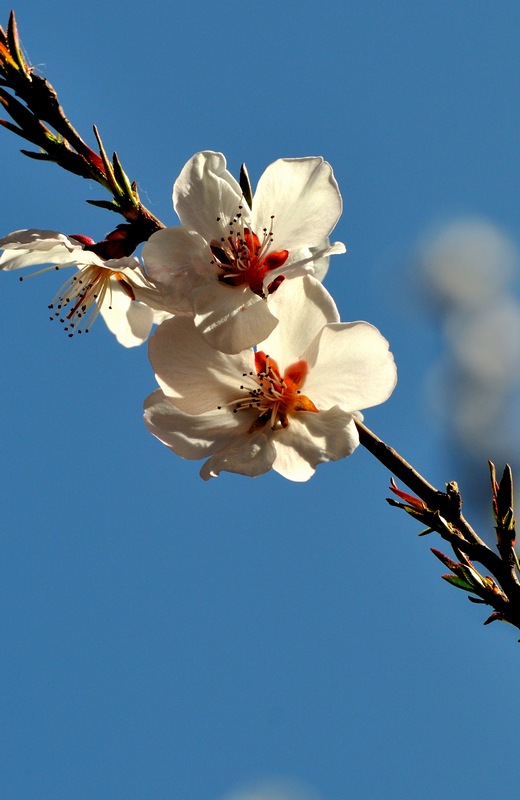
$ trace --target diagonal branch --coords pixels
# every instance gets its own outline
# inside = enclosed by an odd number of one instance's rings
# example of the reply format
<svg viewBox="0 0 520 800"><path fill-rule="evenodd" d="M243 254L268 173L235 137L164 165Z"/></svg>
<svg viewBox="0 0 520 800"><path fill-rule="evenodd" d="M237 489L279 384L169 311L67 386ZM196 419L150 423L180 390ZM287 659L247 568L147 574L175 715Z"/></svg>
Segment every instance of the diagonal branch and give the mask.
<svg viewBox="0 0 520 800"><path fill-rule="evenodd" d="M476 594L495 609L495 614L488 620L501 619L511 623L520 629L520 583L518 575L518 562L511 543L514 539L514 524L512 506L512 478L507 470L501 484L504 488L494 505L505 509L503 519L497 522L497 534L501 533L498 548L500 555L490 548L478 535L462 514L462 501L457 485L453 482L446 485L447 492L441 492L432 485L396 451L378 437L360 421L355 420L361 444L422 500L418 501L393 487L393 492L406 501L405 503L389 500L391 504L402 508L428 526L428 531L435 531L450 544L457 557L462 559L462 563L456 565L455 575L450 582ZM473 561L482 565L496 581L479 575L473 567ZM504 532L507 528L508 537Z"/></svg>
<svg viewBox="0 0 520 800"><path fill-rule="evenodd" d="M36 152L22 150L23 154L39 160L52 161L68 171L98 183L112 194L113 200L87 201L95 205L115 211L123 216L127 223L108 235L110 258L130 255L140 242L146 241L155 231L165 227L140 201L136 182L131 182L126 174L116 153L109 160L96 128L94 130L99 149L99 154L89 147L70 122L60 104L55 90L47 80L35 74L33 68L26 62L21 49L14 12L11 12L6 32L0 26L0 104L14 121L0 120L2 126L37 146L40 150ZM105 243L99 243L102 251Z"/></svg>

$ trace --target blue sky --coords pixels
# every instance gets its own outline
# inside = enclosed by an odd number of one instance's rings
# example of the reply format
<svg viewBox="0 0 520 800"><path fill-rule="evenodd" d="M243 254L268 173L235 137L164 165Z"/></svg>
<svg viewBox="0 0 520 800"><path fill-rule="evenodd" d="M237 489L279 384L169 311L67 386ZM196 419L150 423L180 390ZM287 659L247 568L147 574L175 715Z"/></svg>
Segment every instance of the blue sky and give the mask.
<svg viewBox="0 0 520 800"><path fill-rule="evenodd" d="M418 526L385 504L389 474L361 448L346 461L321 467L310 483L298 486L271 474L255 481L227 474L206 485L198 476L199 464L178 460L147 433L141 419L142 400L156 387L145 349L122 350L99 321L87 338L72 340L48 321L47 306L58 287L53 273L20 284L16 275L3 275L0 295L2 518L1 596L2 795L9 798L167 800L222 800L252 782L278 776L311 785L319 800L405 800L503 795L516 788L518 637L507 626L482 628L482 610L439 579L442 567L427 550L440 542L417 537ZM108 150L116 149L147 206L167 224L176 222L171 205L171 184L187 159L198 149L221 149L234 173L245 160L254 183L268 163L281 156L323 155L333 165L346 205L334 237L347 242L348 255L335 257L326 283L346 320L367 319L388 336L399 367L399 384L389 403L366 413L366 422L437 485L458 477L453 459L425 400L424 377L438 351L439 337L417 294L412 255L428 227L462 215L483 216L520 241L518 2L363 2L137 3L109 6L96 0L88 4L19 2L15 8L27 58L53 83L71 121L92 144L91 125L97 124ZM22 144L6 130L0 137L2 173L2 234L28 226L101 237L114 226L112 216L83 202L104 197L101 190L53 166L34 163L17 152ZM485 534L492 526L480 510L473 520Z"/></svg>

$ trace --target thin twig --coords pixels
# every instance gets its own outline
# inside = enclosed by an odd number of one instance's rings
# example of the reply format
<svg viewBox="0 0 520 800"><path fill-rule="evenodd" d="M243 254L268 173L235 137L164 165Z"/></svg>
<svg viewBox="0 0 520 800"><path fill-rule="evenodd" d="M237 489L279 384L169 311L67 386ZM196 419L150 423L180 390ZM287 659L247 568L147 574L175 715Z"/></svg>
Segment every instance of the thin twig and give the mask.
<svg viewBox="0 0 520 800"><path fill-rule="evenodd" d="M512 569L510 558L503 559L486 544L478 535L462 514L462 502L456 483L447 484L447 492L441 492L431 484L395 450L378 437L359 420L355 420L360 439L360 443L426 504L428 520L436 513L443 521L435 530L450 544L458 557L461 551L470 559L483 565L496 580L503 591L495 593L491 590L486 595L486 602L496 609L499 618L509 622L520 629L520 584L517 571ZM421 514L413 514L419 518Z"/></svg>

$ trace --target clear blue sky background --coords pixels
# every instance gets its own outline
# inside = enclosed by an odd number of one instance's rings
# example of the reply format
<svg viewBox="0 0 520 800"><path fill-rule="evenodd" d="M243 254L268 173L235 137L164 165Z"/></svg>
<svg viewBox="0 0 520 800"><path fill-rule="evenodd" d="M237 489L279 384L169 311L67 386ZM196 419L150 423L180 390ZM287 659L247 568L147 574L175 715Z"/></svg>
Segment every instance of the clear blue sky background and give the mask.
<svg viewBox="0 0 520 800"><path fill-rule="evenodd" d="M418 526L385 503L389 473L360 448L350 460L321 467L309 484L295 485L273 474L254 481L229 474L204 485L196 463L180 461L150 436L141 421L141 400L156 387L145 349L122 350L99 320L90 336L71 340L48 319L46 307L58 287L53 273L21 284L15 275L0 276L2 521L0 594L1 796L13 800L218 800L252 780L277 775L306 781L322 800L406 800L513 795L517 787L519 647L515 630L498 624L482 629L483 611L439 579L443 569L427 549L440 541L417 538ZM147 204L165 223L176 223L170 202L172 182L189 156L204 148L223 150L233 171L245 160L255 181L268 163L281 156L323 155L333 164L346 205L335 235L350 251L335 259L327 281L345 320L368 319L390 339L401 380L389 403L366 414L366 422L438 485L457 476L441 445L442 435L425 410L422 378L436 351L436 338L416 301L408 262L416 241L430 224L459 214L483 214L520 239L520 6L517 0L286 2L82 3L19 2L15 8L27 57L52 81L71 120L87 139L95 122L109 150L116 149ZM22 142L0 130L1 233L32 226L103 237L115 219L83 201L103 197L103 191L51 165L37 164L17 154Z"/></svg>

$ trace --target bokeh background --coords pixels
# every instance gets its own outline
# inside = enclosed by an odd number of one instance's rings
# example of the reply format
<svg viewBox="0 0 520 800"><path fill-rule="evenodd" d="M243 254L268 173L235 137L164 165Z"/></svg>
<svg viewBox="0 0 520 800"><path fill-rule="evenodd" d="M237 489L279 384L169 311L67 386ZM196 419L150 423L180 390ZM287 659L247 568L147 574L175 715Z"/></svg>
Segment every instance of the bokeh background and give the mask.
<svg viewBox="0 0 520 800"><path fill-rule="evenodd" d="M271 474L255 481L227 474L205 485L198 476L199 464L178 459L148 434L141 420L141 400L156 387L144 348L123 350L98 320L90 336L71 340L48 319L47 306L58 287L55 273L21 283L15 274L0 275L1 457L0 794L10 800L116 800L403 800L503 796L517 788L519 644L516 630L497 624L482 628L485 612L439 578L444 568L428 551L440 541L417 537L418 525L385 503L390 474L360 448L349 460L320 467L309 484L293 484ZM334 167L346 207L333 237L347 242L348 255L335 257L326 283L346 320L367 319L389 338L401 378L389 403L366 413L366 423L437 485L458 479L470 517L485 536L491 535L486 458L516 462L518 447L518 246L520 239L520 7L517 0L286 2L77 2L46 4L22 0L15 6L23 45L31 63L52 82L70 119L90 143L93 122L140 188L144 203L166 223L173 224L171 184L187 159L198 149L222 150L235 174L245 160L254 183L268 163L281 156L323 155ZM16 151L25 144L0 130L1 234L29 226L102 237L118 220L83 201L103 198L102 190L50 165L31 162Z"/></svg>

